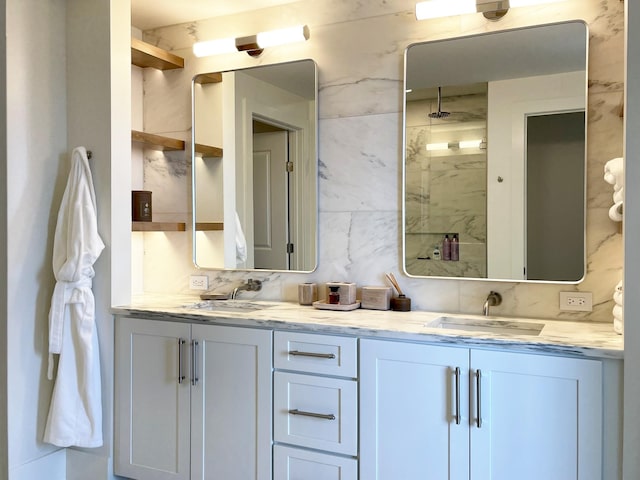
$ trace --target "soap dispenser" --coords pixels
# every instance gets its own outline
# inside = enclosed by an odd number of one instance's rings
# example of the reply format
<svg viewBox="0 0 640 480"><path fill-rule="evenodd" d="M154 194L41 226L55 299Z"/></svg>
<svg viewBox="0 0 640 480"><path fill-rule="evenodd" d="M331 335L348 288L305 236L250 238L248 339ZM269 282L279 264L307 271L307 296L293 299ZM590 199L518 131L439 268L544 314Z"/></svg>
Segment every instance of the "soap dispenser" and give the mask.
<svg viewBox="0 0 640 480"><path fill-rule="evenodd" d="M459 261L459 243L458 234L454 234L451 243L450 247L451 249L451 255L450 259L453 261Z"/></svg>
<svg viewBox="0 0 640 480"><path fill-rule="evenodd" d="M432 257L433 260L441 260L441 254L439 245L435 244L433 252Z"/></svg>
<svg viewBox="0 0 640 480"><path fill-rule="evenodd" d="M442 250L442 260L447 261L452 260L451 255L451 241L448 234L446 234L443 241Z"/></svg>

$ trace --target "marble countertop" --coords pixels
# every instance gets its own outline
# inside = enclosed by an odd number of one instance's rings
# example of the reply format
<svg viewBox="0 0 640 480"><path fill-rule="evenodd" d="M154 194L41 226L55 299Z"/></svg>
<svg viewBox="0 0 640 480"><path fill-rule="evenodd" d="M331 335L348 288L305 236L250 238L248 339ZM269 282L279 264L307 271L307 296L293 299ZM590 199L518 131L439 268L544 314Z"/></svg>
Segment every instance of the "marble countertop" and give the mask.
<svg viewBox="0 0 640 480"><path fill-rule="evenodd" d="M420 311L400 312L359 309L348 311L323 310L291 303L244 299L222 304L222 310L208 310L198 296L178 295L151 295L147 294L133 298L131 304L111 308L114 314L140 318L242 326L297 331L403 340L464 347L509 350L533 353L567 355L585 357L623 359L623 336L614 333L612 323L581 322L520 318L493 317ZM468 331L427 325L444 316L465 323L467 319L485 321L489 319L505 326L504 333L493 331ZM543 324L541 332L537 335L524 334L512 329L528 323ZM234 302L239 307L224 307Z"/></svg>

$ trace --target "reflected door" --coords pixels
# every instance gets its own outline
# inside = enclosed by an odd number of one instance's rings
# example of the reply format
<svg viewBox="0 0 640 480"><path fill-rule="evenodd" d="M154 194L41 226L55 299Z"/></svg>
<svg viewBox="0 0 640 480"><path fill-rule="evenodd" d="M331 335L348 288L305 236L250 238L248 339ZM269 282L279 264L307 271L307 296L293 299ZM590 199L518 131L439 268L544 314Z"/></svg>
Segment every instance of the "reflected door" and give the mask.
<svg viewBox="0 0 640 480"><path fill-rule="evenodd" d="M289 242L288 221L288 174L287 170L288 154L288 131L283 131L255 134L253 138L254 149L253 156L254 242L255 268L263 269L284 270L289 269L289 255L287 247Z"/></svg>

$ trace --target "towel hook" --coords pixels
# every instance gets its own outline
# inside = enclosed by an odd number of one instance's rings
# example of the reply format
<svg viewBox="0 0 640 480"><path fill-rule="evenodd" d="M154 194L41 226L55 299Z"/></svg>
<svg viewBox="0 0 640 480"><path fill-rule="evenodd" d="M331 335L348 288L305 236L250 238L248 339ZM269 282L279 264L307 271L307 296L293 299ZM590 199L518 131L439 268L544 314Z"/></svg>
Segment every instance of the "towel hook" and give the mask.
<svg viewBox="0 0 640 480"><path fill-rule="evenodd" d="M87 158L90 160L92 157L92 152L91 150L87 150Z"/></svg>

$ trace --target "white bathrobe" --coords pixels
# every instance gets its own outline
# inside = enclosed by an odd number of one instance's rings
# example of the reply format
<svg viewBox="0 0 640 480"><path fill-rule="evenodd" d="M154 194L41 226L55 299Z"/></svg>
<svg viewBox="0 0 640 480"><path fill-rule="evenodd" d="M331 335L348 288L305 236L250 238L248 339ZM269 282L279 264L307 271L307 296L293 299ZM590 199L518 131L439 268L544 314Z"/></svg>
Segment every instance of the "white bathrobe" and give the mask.
<svg viewBox="0 0 640 480"><path fill-rule="evenodd" d="M77 147L72 154L72 164L67 184L58 214L53 250L53 268L56 280L49 316L49 379L53 378L53 354L60 354L56 379L43 441L59 446L98 447L102 445L102 424L101 381L98 342L95 323L95 308L92 290L93 266L105 246L98 233L95 193L85 147Z"/></svg>

